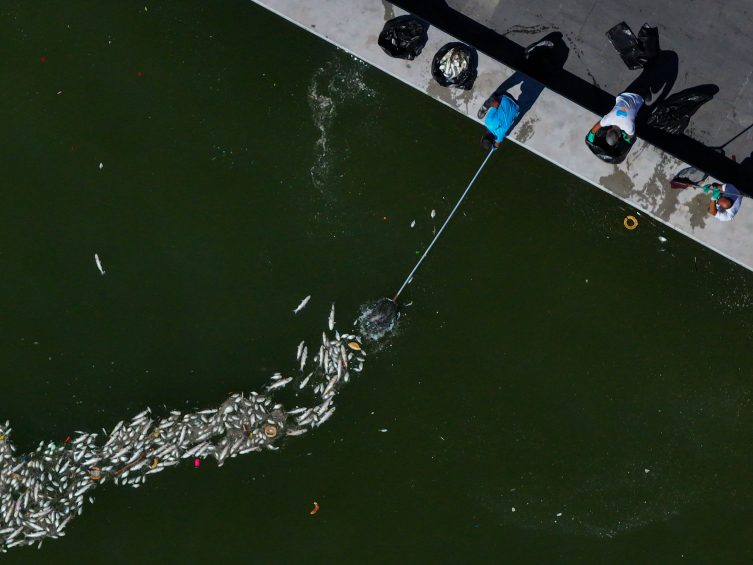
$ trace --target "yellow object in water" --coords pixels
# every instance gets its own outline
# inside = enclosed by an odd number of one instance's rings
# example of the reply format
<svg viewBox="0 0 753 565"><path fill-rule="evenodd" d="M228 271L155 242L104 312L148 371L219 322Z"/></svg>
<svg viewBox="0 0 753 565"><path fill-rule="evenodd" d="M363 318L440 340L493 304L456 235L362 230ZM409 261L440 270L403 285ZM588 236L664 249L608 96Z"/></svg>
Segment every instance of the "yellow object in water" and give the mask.
<svg viewBox="0 0 753 565"><path fill-rule="evenodd" d="M360 345L356 342L351 342L347 345L351 348L355 350L361 350L361 349Z"/></svg>
<svg viewBox="0 0 753 565"><path fill-rule="evenodd" d="M638 225L637 219L633 216L627 216L624 221L624 225L626 228L630 230L635 229Z"/></svg>

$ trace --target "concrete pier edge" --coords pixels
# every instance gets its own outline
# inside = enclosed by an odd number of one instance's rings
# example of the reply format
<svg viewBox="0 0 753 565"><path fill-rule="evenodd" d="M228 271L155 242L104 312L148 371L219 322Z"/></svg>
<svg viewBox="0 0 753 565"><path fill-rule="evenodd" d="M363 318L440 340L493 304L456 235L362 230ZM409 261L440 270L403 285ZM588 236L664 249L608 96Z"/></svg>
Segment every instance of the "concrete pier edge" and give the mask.
<svg viewBox="0 0 753 565"><path fill-rule="evenodd" d="M748 209L753 202L745 202L732 222L719 222L708 213L709 196L698 190L675 190L668 188L670 179L688 164L638 138L627 159L619 165L610 165L599 160L586 147L583 137L600 116L545 87L540 83L478 50L478 77L471 92L441 87L431 77L429 66L434 53L443 45L452 41L463 41L433 26L429 30L429 38L422 54L413 61L389 58L376 43L385 20L408 13L385 0L252 0L257 4L331 43L345 51L480 123L475 114L488 95L504 83L521 104L521 117L505 142L512 141L585 181L603 190L655 219L749 270L753 270L753 246L747 246L746 237L753 233L753 216Z"/></svg>

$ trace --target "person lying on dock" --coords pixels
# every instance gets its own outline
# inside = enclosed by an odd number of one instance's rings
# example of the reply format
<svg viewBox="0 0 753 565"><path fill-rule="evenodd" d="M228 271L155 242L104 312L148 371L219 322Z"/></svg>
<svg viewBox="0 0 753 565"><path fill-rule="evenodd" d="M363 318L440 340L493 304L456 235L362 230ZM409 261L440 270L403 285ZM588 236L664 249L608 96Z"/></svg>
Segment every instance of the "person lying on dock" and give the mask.
<svg viewBox="0 0 753 565"><path fill-rule="evenodd" d="M507 134L509 129L519 112L519 107L516 101L507 91L499 94L495 93L486 101L478 113L479 119L484 119L488 131L483 136L481 142L482 148L487 151L498 148Z"/></svg>
<svg viewBox="0 0 753 565"><path fill-rule="evenodd" d="M708 192L713 189L712 198L709 205L709 213L721 221L731 221L737 213L741 205L743 199L736 187L728 183L722 184L718 183L714 183L703 187L704 192Z"/></svg>
<svg viewBox="0 0 753 565"><path fill-rule="evenodd" d="M610 147L614 147L622 137L626 142L631 143L635 134L635 118L640 108L644 102L644 98L637 94L629 93L625 92L617 96L614 108L598 122L592 129L587 138L589 142L593 143L597 132L603 127L609 127L605 140Z"/></svg>

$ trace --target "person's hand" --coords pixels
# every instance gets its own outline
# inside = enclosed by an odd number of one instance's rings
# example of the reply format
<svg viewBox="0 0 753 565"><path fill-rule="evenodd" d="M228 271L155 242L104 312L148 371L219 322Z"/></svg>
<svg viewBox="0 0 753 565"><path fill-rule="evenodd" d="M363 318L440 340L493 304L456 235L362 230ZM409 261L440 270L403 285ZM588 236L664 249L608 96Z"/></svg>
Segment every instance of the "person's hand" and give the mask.
<svg viewBox="0 0 753 565"><path fill-rule="evenodd" d="M499 99L494 98L491 103L492 107L493 107L496 109L500 108L499 107Z"/></svg>
<svg viewBox="0 0 753 565"><path fill-rule="evenodd" d="M494 144L494 148L495 150L500 147L501 142L495 142Z"/></svg>

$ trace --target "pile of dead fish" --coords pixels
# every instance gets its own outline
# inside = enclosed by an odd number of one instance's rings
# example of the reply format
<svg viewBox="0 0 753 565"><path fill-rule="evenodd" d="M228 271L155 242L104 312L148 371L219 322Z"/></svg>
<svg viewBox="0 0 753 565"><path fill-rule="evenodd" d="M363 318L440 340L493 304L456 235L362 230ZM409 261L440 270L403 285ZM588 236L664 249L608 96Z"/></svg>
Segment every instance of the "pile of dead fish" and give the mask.
<svg viewBox="0 0 753 565"><path fill-rule="evenodd" d="M462 47L458 47L449 50L440 60L439 67L440 71L449 79L457 78L458 76L468 68L468 57L465 51Z"/></svg>
<svg viewBox="0 0 753 565"><path fill-rule="evenodd" d="M171 412L168 417L154 419L149 408L128 422L120 421L109 434L78 432L63 444L41 442L35 452L20 456L14 456L15 449L9 439L11 429L8 422L0 426L0 546L4 552L11 547L38 544L40 548L44 539L61 537L68 522L82 511L86 498L92 503L91 490L109 481L138 489L148 477L189 459L215 458L221 467L228 458L266 448L275 450L281 437L300 435L328 420L335 411L334 399L340 387L349 381L351 373L362 371L365 356L357 336L335 332L334 336L322 335L322 344L308 365L308 347L302 342L298 348L299 376L287 378L276 372L264 393L233 394L219 407L191 413ZM314 393L314 405L286 411L282 404L274 403L271 392L289 385L303 389L308 386ZM329 329L334 330L334 303L329 319ZM303 378L306 369L311 372Z"/></svg>

